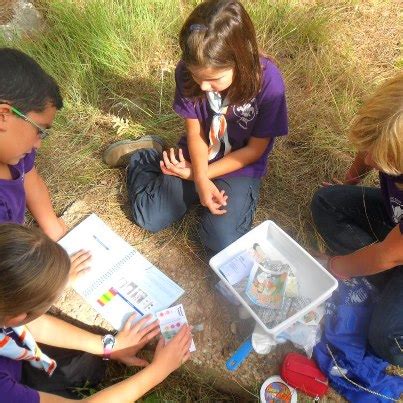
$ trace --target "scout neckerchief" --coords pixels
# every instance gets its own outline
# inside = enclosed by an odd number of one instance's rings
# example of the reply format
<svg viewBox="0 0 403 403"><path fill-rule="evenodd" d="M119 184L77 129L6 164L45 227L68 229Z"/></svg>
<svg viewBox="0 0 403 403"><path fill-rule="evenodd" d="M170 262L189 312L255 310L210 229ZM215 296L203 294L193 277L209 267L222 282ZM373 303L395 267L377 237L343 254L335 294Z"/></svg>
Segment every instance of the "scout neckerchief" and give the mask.
<svg viewBox="0 0 403 403"><path fill-rule="evenodd" d="M215 158L219 152L221 147L221 143L224 143L224 155L228 154L231 150L231 146L229 142L227 130L227 124L225 116L226 111L228 106L226 100L222 100L221 95L217 92L213 92L211 91L206 93L207 99L211 108L214 113L211 124L209 134L209 150L208 159L211 160Z"/></svg>
<svg viewBox="0 0 403 403"><path fill-rule="evenodd" d="M15 360L24 360L29 361L32 366L36 368L43 369L50 377L56 368L56 362L41 351L30 332L26 326L19 326L11 328L17 335L24 347L20 347L13 338L7 335L4 331L0 333L0 355Z"/></svg>

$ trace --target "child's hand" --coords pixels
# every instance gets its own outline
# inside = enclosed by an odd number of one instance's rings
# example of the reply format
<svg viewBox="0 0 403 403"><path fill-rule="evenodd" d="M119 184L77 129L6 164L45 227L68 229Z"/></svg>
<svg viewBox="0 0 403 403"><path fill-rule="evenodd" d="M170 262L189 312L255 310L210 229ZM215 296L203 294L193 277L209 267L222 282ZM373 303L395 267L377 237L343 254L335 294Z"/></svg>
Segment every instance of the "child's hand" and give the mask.
<svg viewBox="0 0 403 403"><path fill-rule="evenodd" d="M192 336L190 328L188 325L184 325L180 330L173 338L173 339L166 343L162 337L158 342L152 363L163 379L189 359L190 355L189 349L191 344Z"/></svg>
<svg viewBox="0 0 403 403"><path fill-rule="evenodd" d="M163 161L160 161L161 170L164 174L178 177L185 180L193 180L193 174L192 167L190 162L186 161L183 155L182 149L178 149L178 160L176 157L174 148L170 148L169 155L165 150L163 153Z"/></svg>
<svg viewBox="0 0 403 403"><path fill-rule="evenodd" d="M87 273L90 269L91 254L87 251L81 250L70 256L71 266L69 276L69 286L73 286L77 279L81 277L83 274Z"/></svg>
<svg viewBox="0 0 403 403"><path fill-rule="evenodd" d="M334 177L329 181L326 181L322 182L322 186L324 187L336 185L356 185L360 182L361 178L355 177L350 177L347 173L346 176L344 180L343 181Z"/></svg>
<svg viewBox="0 0 403 403"><path fill-rule="evenodd" d="M220 191L212 181L208 179L196 183L197 190L199 195L200 203L204 206L208 208L212 214L218 215L222 215L226 213L226 210L221 208L227 205L228 196L226 195L224 190Z"/></svg>
<svg viewBox="0 0 403 403"><path fill-rule="evenodd" d="M116 342L111 355L112 359L117 360L132 367L133 365L143 367L149 364L146 360L135 357L139 350L143 348L150 340L160 333L158 321L154 321L150 324L146 326L144 325L151 319L151 315L146 316L133 325L133 322L137 314L133 314L128 319L123 329L118 334L116 337Z"/></svg>

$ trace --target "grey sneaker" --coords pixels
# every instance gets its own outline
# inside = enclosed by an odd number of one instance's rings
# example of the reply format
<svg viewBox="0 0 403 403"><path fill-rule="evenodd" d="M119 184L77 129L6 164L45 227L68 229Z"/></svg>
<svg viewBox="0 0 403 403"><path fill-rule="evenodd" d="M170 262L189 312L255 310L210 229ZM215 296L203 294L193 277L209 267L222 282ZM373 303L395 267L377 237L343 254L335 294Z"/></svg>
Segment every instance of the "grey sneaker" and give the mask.
<svg viewBox="0 0 403 403"><path fill-rule="evenodd" d="M135 140L124 140L116 142L112 144L104 151L103 156L103 160L109 167L113 168L120 167L124 167L128 165L131 155L136 151L142 149L146 149L151 148L155 149L160 153L162 153L165 146L163 139L158 136L154 135L147 135Z"/></svg>

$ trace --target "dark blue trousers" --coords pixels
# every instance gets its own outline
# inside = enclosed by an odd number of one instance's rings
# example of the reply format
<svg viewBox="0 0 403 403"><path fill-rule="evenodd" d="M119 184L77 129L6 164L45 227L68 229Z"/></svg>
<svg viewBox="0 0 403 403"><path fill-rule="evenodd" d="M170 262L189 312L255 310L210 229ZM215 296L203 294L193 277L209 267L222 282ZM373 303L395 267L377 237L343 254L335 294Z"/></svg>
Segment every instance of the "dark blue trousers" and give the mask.
<svg viewBox="0 0 403 403"><path fill-rule="evenodd" d="M140 226L152 232L156 232L165 228L182 218L190 206L198 202L199 198L193 181L183 180L177 177L165 175L161 172L159 163L161 156L155 149L142 149L132 155L127 172L127 186L133 220ZM258 199L261 180L257 178L243 177L217 179L213 181L219 190L224 190L228 197L227 212L223 215L214 215L206 208L202 209L199 228L199 237L204 246L214 252L220 251L250 230Z"/></svg>
<svg viewBox="0 0 403 403"><path fill-rule="evenodd" d="M331 254L348 254L377 241L382 241L394 226L389 217L380 189L357 186L336 185L319 189L312 200L311 208L314 222L318 231L323 238ZM380 298L372 314L369 331L369 342L377 355L389 362L403 367L403 265L377 275L366 277L380 289Z"/></svg>

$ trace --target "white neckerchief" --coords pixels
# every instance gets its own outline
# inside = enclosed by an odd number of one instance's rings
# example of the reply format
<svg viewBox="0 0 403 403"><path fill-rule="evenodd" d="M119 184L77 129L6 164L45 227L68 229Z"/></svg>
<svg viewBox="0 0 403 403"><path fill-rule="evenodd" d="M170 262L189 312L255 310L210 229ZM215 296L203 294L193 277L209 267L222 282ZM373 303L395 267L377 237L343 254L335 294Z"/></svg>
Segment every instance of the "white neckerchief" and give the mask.
<svg viewBox="0 0 403 403"><path fill-rule="evenodd" d="M0 333L0 355L15 360L24 360L29 361L32 366L44 370L50 377L57 366L56 362L41 351L29 330L25 325L11 328L18 336L20 341L26 347L20 347L13 338L7 335L4 331Z"/></svg>
<svg viewBox="0 0 403 403"><path fill-rule="evenodd" d="M224 143L224 155L228 154L231 150L231 146L229 142L227 130L227 124L225 114L227 110L228 105L225 98L223 101L220 93L211 91L205 93L209 104L214 113L211 124L209 132L209 150L208 159L211 160L215 158L219 152L221 147L221 143Z"/></svg>

